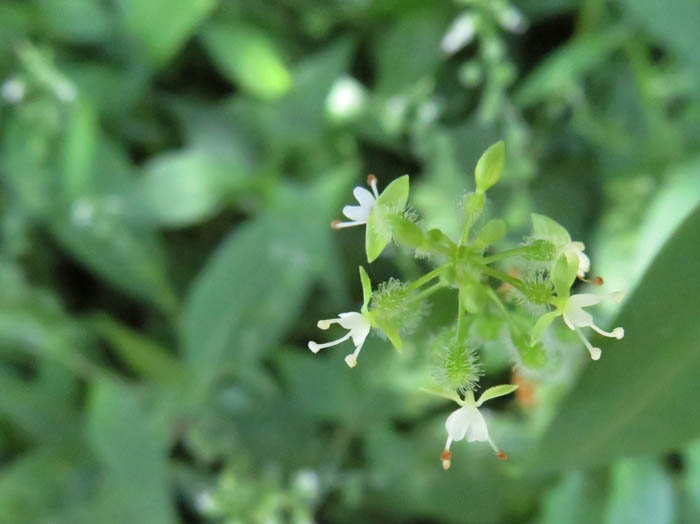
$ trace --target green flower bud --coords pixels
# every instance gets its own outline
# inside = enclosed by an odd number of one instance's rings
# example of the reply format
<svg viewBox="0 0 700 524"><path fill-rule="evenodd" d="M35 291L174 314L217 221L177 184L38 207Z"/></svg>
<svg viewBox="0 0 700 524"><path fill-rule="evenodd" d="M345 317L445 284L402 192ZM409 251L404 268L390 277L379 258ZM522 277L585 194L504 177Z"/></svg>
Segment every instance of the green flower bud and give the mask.
<svg viewBox="0 0 700 524"><path fill-rule="evenodd" d="M554 260L557 253L557 248L552 242L542 239L538 239L527 245L525 250L522 251L521 255L526 259L545 262Z"/></svg>
<svg viewBox="0 0 700 524"><path fill-rule="evenodd" d="M369 311L374 322L392 341L397 348L402 344L396 343L393 338L403 334L408 334L415 329L426 311L425 303L414 300L415 292L408 288L407 284L393 278L381 284L372 294Z"/></svg>
<svg viewBox="0 0 700 524"><path fill-rule="evenodd" d="M525 280L519 290L526 300L535 304L542 305L549 304L553 296L553 287L551 281L545 278L543 274L539 273L533 277Z"/></svg>
<svg viewBox="0 0 700 524"><path fill-rule="evenodd" d="M468 342L459 342L454 329L448 329L435 337L431 344L431 355L433 363L432 376L440 385L452 391L456 390L463 394L474 390L482 373L481 366L479 365L475 348Z"/></svg>
<svg viewBox="0 0 700 524"><path fill-rule="evenodd" d="M412 215L406 212L399 214L395 214L387 216L387 221L390 225L391 231L391 235L397 244L402 244L411 248L418 249L423 246L423 230L411 220Z"/></svg>
<svg viewBox="0 0 700 524"><path fill-rule="evenodd" d="M499 141L488 148L483 154L477 163L475 171L475 176L477 192L482 193L486 191L498 182L501 176L505 160L505 145L503 141Z"/></svg>

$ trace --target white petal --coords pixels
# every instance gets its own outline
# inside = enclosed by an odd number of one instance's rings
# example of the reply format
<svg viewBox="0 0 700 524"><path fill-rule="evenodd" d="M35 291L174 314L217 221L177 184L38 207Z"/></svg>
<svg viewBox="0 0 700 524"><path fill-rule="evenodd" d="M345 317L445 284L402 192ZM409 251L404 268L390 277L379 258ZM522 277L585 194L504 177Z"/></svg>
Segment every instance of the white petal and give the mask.
<svg viewBox="0 0 700 524"><path fill-rule="evenodd" d="M349 219L355 222L362 223L366 223L369 217L371 211L371 207L357 206L353 206L347 205L342 210L343 214Z"/></svg>
<svg viewBox="0 0 700 524"><path fill-rule="evenodd" d="M368 190L359 186L358 186L353 189L353 194L360 205L361 206L367 208L371 208L375 202L375 198L372 193Z"/></svg>
<svg viewBox="0 0 700 524"><path fill-rule="evenodd" d="M475 414L480 415L476 407L467 405L462 407L451 413L446 422L445 425L448 435L453 441L458 441L462 440L467 432Z"/></svg>
<svg viewBox="0 0 700 524"><path fill-rule="evenodd" d="M587 307L591 306L596 305L602 301L605 296L601 295L582 293L584 294L578 294L571 296L568 302L571 307L578 308Z"/></svg>
<svg viewBox="0 0 700 524"><path fill-rule="evenodd" d="M563 316L568 328L573 329L572 325L582 327L591 325L593 321L592 315L585 311L580 307L568 303Z"/></svg>
<svg viewBox="0 0 700 524"><path fill-rule="evenodd" d="M474 406L471 423L468 429L466 437L468 442L484 442L490 440L488 430L483 416L475 406Z"/></svg>
<svg viewBox="0 0 700 524"><path fill-rule="evenodd" d="M590 271L590 260L588 256L581 251L578 255L579 259L579 263L578 274L583 276Z"/></svg>

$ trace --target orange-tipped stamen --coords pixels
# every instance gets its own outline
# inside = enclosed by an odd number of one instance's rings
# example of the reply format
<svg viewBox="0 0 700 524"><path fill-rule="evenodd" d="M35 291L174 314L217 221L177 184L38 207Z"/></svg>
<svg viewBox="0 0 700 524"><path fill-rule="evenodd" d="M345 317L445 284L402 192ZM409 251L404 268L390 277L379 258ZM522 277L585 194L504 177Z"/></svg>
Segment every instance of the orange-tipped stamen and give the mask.
<svg viewBox="0 0 700 524"><path fill-rule="evenodd" d="M341 222L340 220L333 220L330 224L332 229L336 229L334 230L341 229L338 227Z"/></svg>
<svg viewBox="0 0 700 524"><path fill-rule="evenodd" d="M451 460L452 454L449 450L445 449L441 454L441 458L442 466L444 470L448 470L450 468L451 464Z"/></svg>
<svg viewBox="0 0 700 524"><path fill-rule="evenodd" d="M502 461L507 460L508 456L507 455L504 451L500 450L496 453L497 458Z"/></svg>

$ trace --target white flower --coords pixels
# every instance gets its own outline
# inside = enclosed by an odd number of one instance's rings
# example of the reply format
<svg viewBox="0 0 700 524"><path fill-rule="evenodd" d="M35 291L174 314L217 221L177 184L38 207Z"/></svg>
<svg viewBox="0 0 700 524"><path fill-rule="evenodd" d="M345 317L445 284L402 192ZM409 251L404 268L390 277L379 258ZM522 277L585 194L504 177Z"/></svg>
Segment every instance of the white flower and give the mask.
<svg viewBox="0 0 700 524"><path fill-rule="evenodd" d="M445 424L448 436L446 441L445 448L441 456L442 464L444 469L449 469L451 462L451 456L450 447L452 442L461 440L465 438L469 442L488 442L496 454L499 459L504 460L508 457L493 441L490 437L484 418L473 401L468 401L461 407L450 414Z"/></svg>
<svg viewBox="0 0 700 524"><path fill-rule="evenodd" d="M366 182L372 187L372 193L364 188L358 186L353 189L353 194L360 205L354 206L345 206L342 212L350 221L348 222L334 221L330 224L334 229L338 229L366 224L379 196L377 188L377 179L375 175L369 175Z"/></svg>
<svg viewBox="0 0 700 524"><path fill-rule="evenodd" d="M567 326L576 332L587 348L593 360L599 360L601 356L601 348L593 347L581 332L579 328L584 327L590 327L595 331L604 336L619 339L624 338L624 329L621 327L616 327L610 332L605 331L594 324L592 315L582 308L595 305L607 298L620 302L624 297L624 292L617 292L607 295L581 294L574 295L569 298L566 303L563 310L563 319Z"/></svg>
<svg viewBox="0 0 700 524"><path fill-rule="evenodd" d="M338 323L349 332L341 338L321 345L311 340L308 344L309 349L316 354L320 349L337 345L351 338L355 346L355 351L345 357L345 361L349 367L354 368L357 364L357 358L364 342L369 333L371 326L368 318L361 313L353 312L340 313L338 318L318 321L317 325L319 329L325 330L329 328L331 324Z"/></svg>
<svg viewBox="0 0 700 524"><path fill-rule="evenodd" d="M581 242L573 241L564 246L561 252L564 254L573 254L578 258L579 264L577 275L580 279L584 279L585 275L590 269L590 258L584 253L585 245Z"/></svg>

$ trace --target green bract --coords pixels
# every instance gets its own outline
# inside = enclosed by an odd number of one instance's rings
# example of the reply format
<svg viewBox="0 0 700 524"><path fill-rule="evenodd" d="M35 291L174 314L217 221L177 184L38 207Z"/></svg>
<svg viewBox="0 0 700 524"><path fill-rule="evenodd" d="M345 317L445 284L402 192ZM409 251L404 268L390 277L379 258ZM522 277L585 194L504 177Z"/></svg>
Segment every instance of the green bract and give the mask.
<svg viewBox="0 0 700 524"><path fill-rule="evenodd" d="M379 196L367 222L366 237L366 253L369 262L373 262L381 253L392 238L392 217L402 216L408 199L409 191L409 175L404 175L390 183Z"/></svg>

